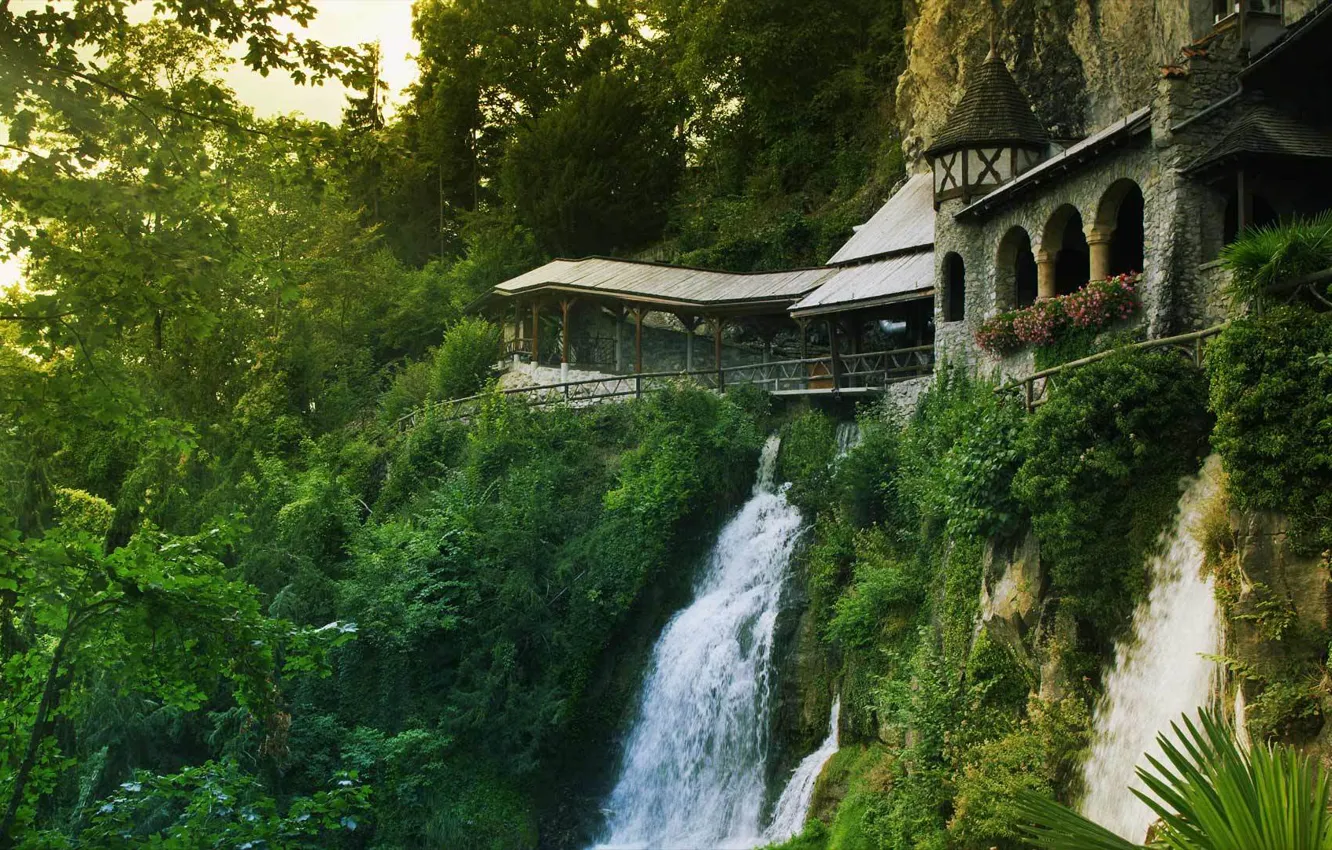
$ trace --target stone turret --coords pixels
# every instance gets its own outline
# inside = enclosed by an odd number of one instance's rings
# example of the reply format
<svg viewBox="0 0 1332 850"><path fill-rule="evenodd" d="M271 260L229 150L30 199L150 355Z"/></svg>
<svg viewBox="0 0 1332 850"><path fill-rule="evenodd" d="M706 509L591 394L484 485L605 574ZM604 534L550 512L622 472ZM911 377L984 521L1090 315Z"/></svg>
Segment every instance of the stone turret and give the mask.
<svg viewBox="0 0 1332 850"><path fill-rule="evenodd" d="M1032 168L1044 158L1050 137L993 46L984 63L971 74L961 99L951 113L946 124L925 153L933 168L935 204L960 196L965 203L983 196L1008 180Z"/></svg>

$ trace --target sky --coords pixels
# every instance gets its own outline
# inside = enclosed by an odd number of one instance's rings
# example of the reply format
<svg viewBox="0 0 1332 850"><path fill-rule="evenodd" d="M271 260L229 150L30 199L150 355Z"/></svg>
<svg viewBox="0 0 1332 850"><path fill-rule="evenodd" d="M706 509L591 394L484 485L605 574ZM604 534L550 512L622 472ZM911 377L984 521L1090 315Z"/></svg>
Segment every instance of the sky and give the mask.
<svg viewBox="0 0 1332 850"><path fill-rule="evenodd" d="M305 30L289 22L279 22L279 28L331 45L355 45L380 40L382 63L381 78L387 83L389 94L386 111L391 114L395 105L403 103L402 90L416 80L417 71L414 59L418 46L411 33L411 0L312 0L319 13ZM345 101L346 90L337 82L328 82L321 86L297 85L283 74L274 73L264 77L238 63L224 76L241 101L252 107L261 118L297 112L311 119L338 123ZM20 261L15 258L0 257L0 292L21 279ZM16 14L45 7L48 0L12 0L10 10ZM131 19L145 19L151 15L151 2L140 2L131 13ZM242 44L232 52L238 56L244 54Z"/></svg>

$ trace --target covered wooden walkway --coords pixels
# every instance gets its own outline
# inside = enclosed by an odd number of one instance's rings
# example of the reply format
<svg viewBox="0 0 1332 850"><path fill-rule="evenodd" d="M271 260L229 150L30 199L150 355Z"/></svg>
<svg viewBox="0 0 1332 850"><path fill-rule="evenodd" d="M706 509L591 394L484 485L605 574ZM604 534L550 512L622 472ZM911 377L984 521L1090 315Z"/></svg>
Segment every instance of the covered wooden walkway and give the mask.
<svg viewBox="0 0 1332 850"><path fill-rule="evenodd" d="M474 415L487 398L518 398L536 406L563 404L578 406L643 395L685 383L722 392L740 385L756 386L776 396L873 396L892 384L933 374L934 346L930 345L856 354L842 354L723 367L719 369L617 375L514 388L431 404L399 418L397 426L406 430L432 417L448 421L468 419Z"/></svg>

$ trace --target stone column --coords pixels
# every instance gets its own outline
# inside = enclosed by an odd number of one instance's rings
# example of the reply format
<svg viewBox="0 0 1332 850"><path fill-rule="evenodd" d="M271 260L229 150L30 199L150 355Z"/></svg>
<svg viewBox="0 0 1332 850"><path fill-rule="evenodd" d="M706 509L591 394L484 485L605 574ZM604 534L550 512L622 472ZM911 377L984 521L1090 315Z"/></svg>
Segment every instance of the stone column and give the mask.
<svg viewBox="0 0 1332 850"><path fill-rule="evenodd" d="M1035 257L1037 265L1038 289L1038 298L1043 299L1055 297L1057 293L1057 287L1055 275L1056 254L1042 250L1035 253Z"/></svg>
<svg viewBox="0 0 1332 850"><path fill-rule="evenodd" d="M1103 280L1109 278L1111 273L1111 249L1113 233L1112 229L1100 227L1094 227L1088 231L1086 237L1090 253L1090 280Z"/></svg>

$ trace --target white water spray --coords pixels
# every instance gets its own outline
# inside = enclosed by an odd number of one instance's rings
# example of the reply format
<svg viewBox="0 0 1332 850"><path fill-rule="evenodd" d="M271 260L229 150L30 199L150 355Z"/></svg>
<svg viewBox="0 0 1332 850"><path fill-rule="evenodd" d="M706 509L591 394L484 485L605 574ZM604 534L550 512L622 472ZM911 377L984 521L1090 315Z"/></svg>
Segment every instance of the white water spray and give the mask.
<svg viewBox="0 0 1332 850"><path fill-rule="evenodd" d="M1081 810L1089 818L1130 841L1141 842L1155 818L1151 810L1128 789L1142 786L1135 773L1136 766L1146 765L1145 752L1163 758L1155 738L1184 714L1193 715L1210 701L1217 665L1206 656L1217 654L1221 635L1212 581L1199 575L1204 555L1191 532L1217 488L1219 460L1213 456L1180 499L1177 524L1167 538L1163 553L1151 562L1152 589L1147 600L1134 611L1132 637L1116 647L1115 667L1106 675L1105 692L1097 708L1093 726L1093 748L1083 768L1087 792Z"/></svg>
<svg viewBox="0 0 1332 850"><path fill-rule="evenodd" d="M803 759L793 774L776 805L771 823L764 835L765 840L776 843L789 840L803 829L813 795L815 783L825 764L838 750L838 730L840 707L840 697L836 697L832 706L828 735L817 750Z"/></svg>
<svg viewBox="0 0 1332 850"><path fill-rule="evenodd" d="M753 496L721 532L689 606L672 618L656 645L640 702L640 715L628 742L621 775L608 801L608 839L599 847L662 850L749 848L765 844L760 823L769 740L768 733L773 683L772 649L782 584L801 525L800 514L773 485L778 439L771 436L764 448Z"/></svg>
<svg viewBox="0 0 1332 850"><path fill-rule="evenodd" d="M862 433L858 423L853 420L839 423L836 429L837 457L843 457L861 443Z"/></svg>

